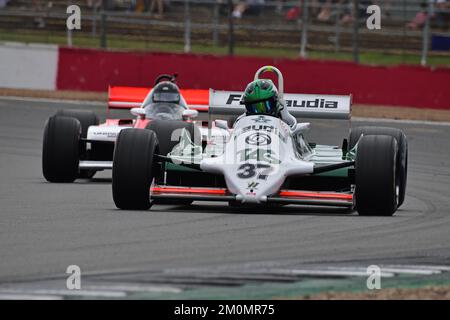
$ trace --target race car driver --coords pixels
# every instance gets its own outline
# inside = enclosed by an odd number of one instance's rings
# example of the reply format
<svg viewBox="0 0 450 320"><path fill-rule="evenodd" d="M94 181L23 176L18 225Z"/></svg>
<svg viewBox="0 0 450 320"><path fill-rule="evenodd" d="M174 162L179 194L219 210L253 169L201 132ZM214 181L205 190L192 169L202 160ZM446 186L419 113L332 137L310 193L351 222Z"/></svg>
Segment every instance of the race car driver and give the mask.
<svg viewBox="0 0 450 320"><path fill-rule="evenodd" d="M241 100L241 104L244 104L246 108L246 113L240 117L247 115L271 115L279 118L291 127L291 129L294 129L297 123L296 118L291 115L287 109L283 100L278 98L278 91L273 82L269 79L258 79L248 84Z"/></svg>

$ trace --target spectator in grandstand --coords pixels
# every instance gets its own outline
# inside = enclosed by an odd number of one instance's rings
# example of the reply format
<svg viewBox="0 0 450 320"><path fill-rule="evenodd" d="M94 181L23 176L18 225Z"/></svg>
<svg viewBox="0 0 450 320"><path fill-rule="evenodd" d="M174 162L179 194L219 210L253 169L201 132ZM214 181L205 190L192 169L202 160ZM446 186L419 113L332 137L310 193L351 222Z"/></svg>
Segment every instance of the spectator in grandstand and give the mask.
<svg viewBox="0 0 450 320"><path fill-rule="evenodd" d="M263 5L264 5L264 0L245 0L240 2L235 6L232 14L234 18L236 18L241 19L244 14L247 15L258 15L261 13Z"/></svg>
<svg viewBox="0 0 450 320"><path fill-rule="evenodd" d="M6 7L9 1L10 0L0 0L0 8L2 8Z"/></svg>
<svg viewBox="0 0 450 320"><path fill-rule="evenodd" d="M435 7L436 19L438 23L442 28L443 25L446 29L449 27L450 19L450 1L448 0L437 0L435 4Z"/></svg>
<svg viewBox="0 0 450 320"><path fill-rule="evenodd" d="M157 13L153 16L158 19L163 18L164 8L164 4L163 0L151 0L149 13L151 13L155 12Z"/></svg>
<svg viewBox="0 0 450 320"><path fill-rule="evenodd" d="M341 19L341 24L345 25L348 24L353 23L354 19L354 11L355 9L352 1L343 1L343 3L346 2L347 4L343 11L343 15ZM360 0L359 2L358 15L359 18L364 17L367 15L367 7L373 4L373 1L369 0ZM360 21L361 23L361 18Z"/></svg>
<svg viewBox="0 0 450 320"><path fill-rule="evenodd" d="M100 8L102 4L102 0L87 0L87 6L90 8Z"/></svg>
<svg viewBox="0 0 450 320"><path fill-rule="evenodd" d="M406 25L409 29L413 29L414 30L423 27L426 21L427 17L427 9L428 5L426 2L422 2L420 5L421 9L410 22Z"/></svg>
<svg viewBox="0 0 450 320"><path fill-rule="evenodd" d="M32 0L32 7L34 12L39 12L43 10L41 0ZM45 28L46 24L45 25L45 21L42 16L36 16L34 20L34 21L37 25L38 28Z"/></svg>
<svg viewBox="0 0 450 320"><path fill-rule="evenodd" d="M448 28L450 21L450 0L428 0L428 2L425 1L420 4L421 9L415 16L406 26L410 29L416 30L417 29L421 29L425 24L427 19L428 13L428 7L429 3L433 3L433 9L430 16L430 19L433 19L442 27Z"/></svg>

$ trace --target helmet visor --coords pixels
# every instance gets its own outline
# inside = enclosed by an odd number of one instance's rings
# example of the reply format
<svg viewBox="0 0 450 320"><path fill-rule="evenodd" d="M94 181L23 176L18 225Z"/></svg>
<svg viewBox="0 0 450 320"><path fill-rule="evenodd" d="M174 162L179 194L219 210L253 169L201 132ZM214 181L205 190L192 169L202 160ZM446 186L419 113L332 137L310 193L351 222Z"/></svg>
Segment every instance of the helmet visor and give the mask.
<svg viewBox="0 0 450 320"><path fill-rule="evenodd" d="M272 97L272 98L265 100L256 102L248 103L245 104L247 111L248 114L267 114L271 115L275 114L276 110L276 106L277 104L276 99Z"/></svg>
<svg viewBox="0 0 450 320"><path fill-rule="evenodd" d="M174 103L178 103L180 100L180 96L178 93L168 92L155 92L153 95L153 102L159 102Z"/></svg>

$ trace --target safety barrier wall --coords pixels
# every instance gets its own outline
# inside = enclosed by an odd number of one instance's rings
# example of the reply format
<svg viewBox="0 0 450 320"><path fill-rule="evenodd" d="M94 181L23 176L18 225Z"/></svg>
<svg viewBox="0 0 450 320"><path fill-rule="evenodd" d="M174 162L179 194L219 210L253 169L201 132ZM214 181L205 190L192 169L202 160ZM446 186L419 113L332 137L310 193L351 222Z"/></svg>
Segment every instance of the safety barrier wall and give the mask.
<svg viewBox="0 0 450 320"><path fill-rule="evenodd" d="M64 48L60 48L57 83L57 89L105 91L109 85L150 86L157 75L164 73L179 73L179 86L187 88L208 88L232 90L243 90L248 82L252 80L254 73L260 66L269 64L278 67L284 74L286 92L329 94L353 94L353 103L450 109L450 68L441 68L435 69L416 66L375 66L359 65L349 62L323 61L245 57L234 57L206 55L155 53L136 53Z"/></svg>
<svg viewBox="0 0 450 320"><path fill-rule="evenodd" d="M76 90L105 92L109 85L138 86L151 86L156 76L162 73L179 73L179 87L190 88L210 88L228 90L243 90L260 66L269 64L278 67L284 74L286 92L329 94L353 94L353 102L362 104L389 105L445 109L450 109L450 68L428 68L417 66L394 66L390 67L359 65L349 62L303 60L299 59L284 59L183 54L123 52L33 45L0 45L0 87L41 89Z"/></svg>
<svg viewBox="0 0 450 320"><path fill-rule="evenodd" d="M14 43L4 43L0 45L0 87L9 88L32 89L41 89L54 90L56 86L56 81L58 54L58 46L47 45Z"/></svg>

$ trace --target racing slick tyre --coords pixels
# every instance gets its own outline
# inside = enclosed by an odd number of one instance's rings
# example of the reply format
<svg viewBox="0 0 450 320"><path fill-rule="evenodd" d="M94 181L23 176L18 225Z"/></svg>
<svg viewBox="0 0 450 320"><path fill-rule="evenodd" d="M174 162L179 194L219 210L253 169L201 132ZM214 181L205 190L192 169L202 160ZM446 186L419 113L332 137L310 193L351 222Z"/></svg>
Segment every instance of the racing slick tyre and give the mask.
<svg viewBox="0 0 450 320"><path fill-rule="evenodd" d="M201 141L196 141L201 139L201 134L199 130L193 123L187 122L178 121L160 120L154 120L147 125L146 129L151 130L155 132L159 142L160 140L159 150L160 154L165 156L179 143L179 139L180 135L175 133L173 136L174 131L180 129L186 129L189 133L192 141L197 144L201 144ZM180 205L188 205L192 203L192 200L176 199L168 200L160 199L154 201L155 204Z"/></svg>
<svg viewBox="0 0 450 320"><path fill-rule="evenodd" d="M116 141L113 159L112 184L113 199L116 205L119 209L132 210L145 210L149 209L151 205L150 198L150 187L154 177L158 174L159 166L153 161L154 155L158 149L158 140L154 131L130 128L121 131Z"/></svg>
<svg viewBox="0 0 450 320"><path fill-rule="evenodd" d="M79 147L80 143L81 127L80 123L77 119L60 116L53 116L48 119L44 131L43 145L42 162L43 175L48 182L72 182L78 177L79 155Z"/></svg>
<svg viewBox="0 0 450 320"><path fill-rule="evenodd" d="M66 110L58 110L56 114L62 116L76 118L80 122L81 126L81 138L87 138L87 133L90 126L97 125L99 124L99 118L94 112L87 110L82 110L68 109ZM94 170L80 170L79 173L78 178L86 179L90 179L95 175L96 171ZM80 159L85 160L89 159L86 149L86 144L84 143L80 145Z"/></svg>
<svg viewBox="0 0 450 320"><path fill-rule="evenodd" d="M394 214L397 208L397 192L396 169L398 145L396 139L390 136L384 135L368 135L361 138L358 144L355 167L355 182L356 186L355 191L356 208L359 214L365 216L390 216Z"/></svg>
<svg viewBox="0 0 450 320"><path fill-rule="evenodd" d="M386 135L394 137L396 139L398 146L398 151L396 167L396 172L398 184L398 203L397 207L399 207L404 203L406 190L407 178L408 152L408 147L406 135L400 130L395 128L383 127L375 127L366 126L362 127L357 127L351 130L350 139L349 149L352 149L356 144L361 136L362 135Z"/></svg>
<svg viewBox="0 0 450 320"><path fill-rule="evenodd" d="M75 118L80 122L82 131L81 136L82 138L86 138L88 129L90 126L99 124L99 118L94 112L86 110L85 110L66 109L68 110L58 110L56 114L56 115Z"/></svg>

